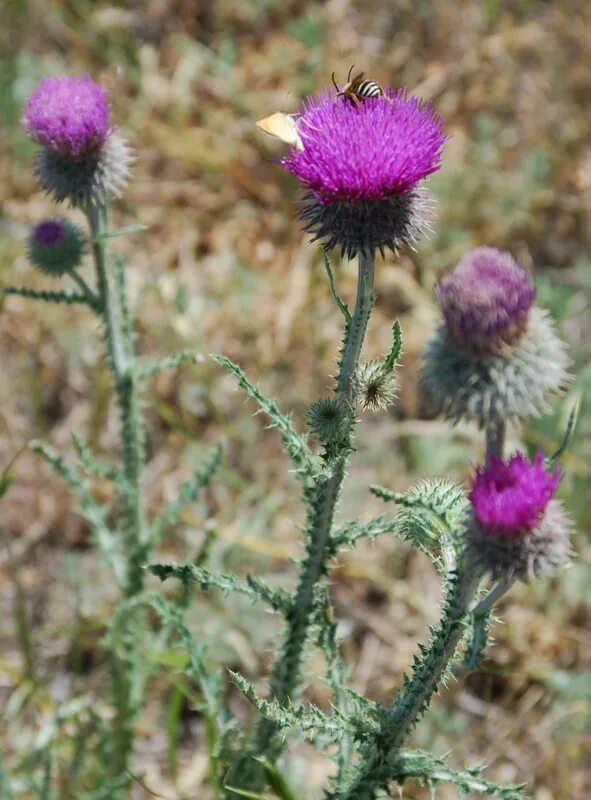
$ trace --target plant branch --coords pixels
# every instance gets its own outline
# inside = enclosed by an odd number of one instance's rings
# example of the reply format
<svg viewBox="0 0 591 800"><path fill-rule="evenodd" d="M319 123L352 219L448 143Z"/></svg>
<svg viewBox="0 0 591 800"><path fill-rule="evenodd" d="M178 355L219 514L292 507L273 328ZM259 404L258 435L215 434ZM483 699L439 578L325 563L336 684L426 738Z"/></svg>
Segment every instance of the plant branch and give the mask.
<svg viewBox="0 0 591 800"><path fill-rule="evenodd" d="M92 247L96 271L99 296L99 314L103 322L104 334L114 386L122 419L121 443L124 483L120 486L124 509L123 537L125 542L127 561L127 583L124 594L131 596L140 591L143 585L144 573L142 568L146 553L147 534L141 487L141 475L144 459L144 423L138 399L132 326L127 302L122 263L117 260L115 274L111 268L106 252L107 213L105 207L90 205L87 214L92 237Z"/></svg>
<svg viewBox="0 0 591 800"><path fill-rule="evenodd" d="M300 574L280 653L272 673L270 699L282 704L292 700L299 686L304 653L315 608L317 584L328 572L327 562L332 552L331 536L334 515L352 446L352 436L350 432L344 440L332 446L328 442L323 457L325 469L307 495L308 509L306 528L306 553L301 565ZM372 257L360 254L358 266L358 282L355 308L351 318L346 320L345 335L335 393L349 403L352 395L352 379L357 366L374 298L374 262ZM272 760L278 756L284 745L273 720L262 719L246 756L240 761L231 781L234 785L256 788L260 785L260 769L253 757L263 755Z"/></svg>

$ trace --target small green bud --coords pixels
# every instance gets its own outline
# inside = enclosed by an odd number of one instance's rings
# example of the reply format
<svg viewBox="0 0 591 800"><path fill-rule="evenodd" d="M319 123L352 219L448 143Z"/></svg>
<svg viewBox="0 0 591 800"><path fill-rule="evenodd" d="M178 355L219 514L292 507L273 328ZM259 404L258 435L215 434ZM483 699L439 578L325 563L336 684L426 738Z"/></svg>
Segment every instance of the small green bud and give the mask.
<svg viewBox="0 0 591 800"><path fill-rule="evenodd" d="M76 225L63 218L45 220L37 224L29 236L28 245L28 255L30 262L42 272L51 276L58 277L71 272L80 265L84 251L85 243L84 235Z"/></svg>
<svg viewBox="0 0 591 800"><path fill-rule="evenodd" d="M359 366L354 376L353 383L354 395L356 399L364 409L373 411L386 409L397 397L398 384L392 371L387 369L381 361L370 361Z"/></svg>
<svg viewBox="0 0 591 800"><path fill-rule="evenodd" d="M347 401L338 397L327 397L311 403L308 413L308 422L310 429L323 444L335 444L342 441L351 431L354 421L353 410Z"/></svg>

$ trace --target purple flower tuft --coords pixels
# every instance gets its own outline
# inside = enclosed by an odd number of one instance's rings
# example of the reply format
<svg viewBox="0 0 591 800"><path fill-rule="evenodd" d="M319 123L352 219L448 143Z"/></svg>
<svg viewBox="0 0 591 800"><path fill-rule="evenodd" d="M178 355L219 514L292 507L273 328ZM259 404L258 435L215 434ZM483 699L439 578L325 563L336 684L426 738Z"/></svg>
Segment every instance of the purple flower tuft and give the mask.
<svg viewBox="0 0 591 800"><path fill-rule="evenodd" d="M54 245L60 241L64 235L64 230L62 222L58 220L44 220L36 225L32 233L32 237L39 245L46 246L50 246Z"/></svg>
<svg viewBox="0 0 591 800"><path fill-rule="evenodd" d="M489 247L478 247L468 252L451 272L442 279L436 290L436 295L448 329L454 338L470 350L477 353L492 353L501 351L508 345L515 345L526 330L529 312L536 296L530 275L508 253Z"/></svg>
<svg viewBox="0 0 591 800"><path fill-rule="evenodd" d="M282 163L322 204L337 201L381 200L410 192L424 178L440 168L442 151L446 138L442 128L442 120L429 105L401 90L385 89L385 97L364 99L357 107L344 97L336 98L334 91L325 91L316 98L309 99L298 122L298 128L304 147L300 152L293 147Z"/></svg>
<svg viewBox="0 0 591 800"><path fill-rule="evenodd" d="M553 497L560 479L560 473L557 468L549 474L545 469L543 453L538 452L534 462L530 462L524 454L518 452L505 463L493 456L485 467L478 468L469 497L475 518L483 530L502 535L517 535L529 532L537 526L548 504Z"/></svg>
<svg viewBox="0 0 591 800"><path fill-rule="evenodd" d="M75 159L94 153L101 147L111 130L107 93L87 75L80 78L66 77L47 77L42 79L27 100L22 119L24 129L37 143L62 156L68 156Z"/></svg>

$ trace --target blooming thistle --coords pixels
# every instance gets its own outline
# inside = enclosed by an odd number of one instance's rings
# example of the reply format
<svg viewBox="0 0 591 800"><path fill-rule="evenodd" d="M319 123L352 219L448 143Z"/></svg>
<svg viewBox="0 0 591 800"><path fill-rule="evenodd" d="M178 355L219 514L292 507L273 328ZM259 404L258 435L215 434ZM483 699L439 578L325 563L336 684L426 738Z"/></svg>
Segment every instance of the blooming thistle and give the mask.
<svg viewBox="0 0 591 800"><path fill-rule="evenodd" d="M118 195L128 175L131 156L128 146L111 124L107 93L87 75L81 78L65 77L48 77L42 79L27 100L21 120L25 131L40 146L36 162L36 171L41 186L59 202L68 200L75 206L101 205L111 197Z"/></svg>
<svg viewBox="0 0 591 800"><path fill-rule="evenodd" d="M569 533L571 524L559 501L554 496L561 476L557 468L550 472L545 467L543 454L539 452L531 463L523 453L518 452L505 462L492 455L485 467L477 468L469 496L472 511L465 532L468 563L484 572L490 572L494 578L515 576L524 580L550 574L567 559L569 551Z"/></svg>
<svg viewBox="0 0 591 800"><path fill-rule="evenodd" d="M367 98L355 106L345 97L336 97L332 89L308 100L297 122L303 148L292 147L282 162L283 166L296 177L307 191L300 214L315 240L323 240L327 251L337 246L350 258L360 252L372 255L377 249L383 254L386 248L396 250L400 245L414 242L427 226L428 201L424 189L418 188L419 182L440 168L442 151L446 139L440 118L431 107L405 92L386 88L384 97Z"/></svg>
<svg viewBox="0 0 591 800"><path fill-rule="evenodd" d="M435 288L444 321L428 342L423 358L422 383L434 413L443 413L455 422L462 418L475 421L482 427L529 416L538 416L546 410L549 398L564 386L568 361L564 344L556 335L552 324L544 312L534 306L535 294L531 277L509 254L489 247L480 247L469 251L454 269Z"/></svg>
<svg viewBox="0 0 591 800"><path fill-rule="evenodd" d="M32 264L45 274L58 277L71 272L80 265L85 247L85 240L84 236L77 226L62 217L41 221L32 230L28 240L28 257Z"/></svg>

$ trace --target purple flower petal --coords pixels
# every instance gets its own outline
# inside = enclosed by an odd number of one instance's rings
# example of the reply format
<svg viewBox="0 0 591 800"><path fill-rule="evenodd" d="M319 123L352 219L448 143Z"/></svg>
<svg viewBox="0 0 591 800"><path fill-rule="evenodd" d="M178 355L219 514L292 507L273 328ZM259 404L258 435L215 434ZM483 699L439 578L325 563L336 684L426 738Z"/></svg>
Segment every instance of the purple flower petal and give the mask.
<svg viewBox="0 0 591 800"><path fill-rule="evenodd" d="M80 78L66 77L48 77L42 79L27 100L23 114L22 122L25 132L39 144L58 154L77 158L94 152L101 146L110 132L109 107L106 92L87 75Z"/></svg>
<svg viewBox="0 0 591 800"><path fill-rule="evenodd" d="M447 137L442 130L443 122L431 106L401 90L397 91L387 88L384 97L365 99L357 107L344 97L336 98L334 91L325 91L316 98L309 99L298 121L298 128L304 147L301 152L293 148L281 163L323 204L340 200L351 201L385 199L410 192L419 181L440 168L442 151Z"/></svg>
<svg viewBox="0 0 591 800"><path fill-rule="evenodd" d="M539 452L532 464L523 453L518 452L505 463L493 456L487 465L477 469L469 497L476 520L484 530L499 534L519 534L533 530L541 518L546 507L554 495L560 479L560 473L557 468L549 474L545 469L543 453Z"/></svg>
<svg viewBox="0 0 591 800"><path fill-rule="evenodd" d="M448 328L455 338L475 352L495 351L505 344L512 344L519 340L527 325L528 315L535 298L535 292L531 277L508 253L489 247L478 247L467 252L454 269L443 278L436 289L436 295Z"/></svg>

